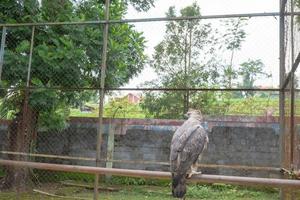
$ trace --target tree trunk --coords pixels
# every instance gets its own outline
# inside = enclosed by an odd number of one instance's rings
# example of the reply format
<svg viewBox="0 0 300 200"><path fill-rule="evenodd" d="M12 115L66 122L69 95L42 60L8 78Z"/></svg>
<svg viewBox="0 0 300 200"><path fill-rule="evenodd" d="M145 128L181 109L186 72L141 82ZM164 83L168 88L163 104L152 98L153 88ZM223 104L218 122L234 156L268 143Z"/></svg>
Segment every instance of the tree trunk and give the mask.
<svg viewBox="0 0 300 200"><path fill-rule="evenodd" d="M16 116L11 123L8 128L7 149L8 151L17 152L30 153L30 148L31 142L34 141L37 135L37 131L38 111L34 110L28 106L28 102L25 97L23 103L21 110L16 114ZM10 166L5 168L6 175L3 180L1 184L1 189L15 189L18 191L24 191L29 188L31 182L30 177L29 169L17 167ZM8 154L8 159L12 160L29 161L28 156Z"/></svg>

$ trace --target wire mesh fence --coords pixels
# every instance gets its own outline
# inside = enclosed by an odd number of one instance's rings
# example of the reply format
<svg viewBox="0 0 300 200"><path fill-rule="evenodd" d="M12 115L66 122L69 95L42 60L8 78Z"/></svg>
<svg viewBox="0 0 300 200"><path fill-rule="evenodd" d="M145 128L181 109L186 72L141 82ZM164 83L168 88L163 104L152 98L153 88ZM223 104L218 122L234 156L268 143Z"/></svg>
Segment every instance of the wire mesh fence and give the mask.
<svg viewBox="0 0 300 200"><path fill-rule="evenodd" d="M101 74L101 66L103 46L103 31L104 23L98 24L49 25L2 27L2 35L0 56L1 76L1 93L0 110L1 117L0 132L1 158L13 160L89 166L97 166L96 150L99 127L103 129L100 166L111 168L140 169L162 171L169 171L169 147L172 134L183 121L184 115L189 108L200 109L206 118L203 126L211 135L212 141L202 165L206 173L274 177L279 177L280 156L279 139L279 71L272 69L279 64L275 54L279 40L277 31L262 41L251 39L252 35L247 35L248 30L255 29L257 35L262 35L265 29L277 27L278 23L274 18L267 17L271 25L267 27L263 26L264 22L255 19L241 18L226 20L185 20L143 24L123 23L110 24L109 31L106 74ZM75 197L77 192L83 194L82 198L91 198L94 176L76 173L6 167L2 167L0 173L3 188L13 188L17 194L28 187L46 189L50 193ZM295 27L286 29L294 34L287 33L286 42L286 52L292 52L293 57L287 53L286 59L287 65L286 72L290 72L297 50L298 18L294 17ZM126 89L124 84L139 74L144 67L153 69L154 77L146 82L147 76L141 77L140 87L132 91ZM285 113L287 119L291 116L291 91L286 91ZM63 186L74 186L79 183L84 185L84 189L77 189L66 194L58 189ZM256 45L250 45L253 41L262 48L259 59L250 53ZM101 110L100 91L105 90L103 121L100 125ZM101 88L101 80L105 75L105 88ZM297 116L298 107L297 100L294 107ZM158 37L153 40L153 30ZM147 25L143 32L138 31ZM264 49L273 49L272 53ZM242 158L248 156L247 160Z"/></svg>

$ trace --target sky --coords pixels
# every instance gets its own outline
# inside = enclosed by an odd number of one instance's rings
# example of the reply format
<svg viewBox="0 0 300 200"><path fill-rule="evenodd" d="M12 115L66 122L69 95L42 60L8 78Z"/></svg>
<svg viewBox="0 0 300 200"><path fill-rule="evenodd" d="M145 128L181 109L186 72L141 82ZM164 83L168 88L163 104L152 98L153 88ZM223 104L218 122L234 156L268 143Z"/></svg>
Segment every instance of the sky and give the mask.
<svg viewBox="0 0 300 200"><path fill-rule="evenodd" d="M259 85L265 87L278 86L279 70L279 19L274 17L262 17L258 18L251 18L245 28L247 34L246 41L243 43L242 48L236 55L233 63L238 64L251 59L261 59L265 65L266 72L272 73L272 78L266 81L264 80L257 81L256 85ZM279 0L196 0L155 0L155 7L150 9L148 12L138 12L131 8L129 10L126 16L127 19L140 18L165 17L166 12L170 6L175 6L178 11L183 8L190 5L194 2L198 3L202 15L210 15L248 13L278 12L279 8ZM145 23L136 23L135 25L136 29L143 32L147 42L146 54L151 57L154 47L163 39L165 27L165 22L147 22ZM126 85L123 87L136 87L145 81L151 80L155 78L155 73L151 68L146 67L141 74L134 78ZM212 23L217 23L219 20L208 20Z"/></svg>

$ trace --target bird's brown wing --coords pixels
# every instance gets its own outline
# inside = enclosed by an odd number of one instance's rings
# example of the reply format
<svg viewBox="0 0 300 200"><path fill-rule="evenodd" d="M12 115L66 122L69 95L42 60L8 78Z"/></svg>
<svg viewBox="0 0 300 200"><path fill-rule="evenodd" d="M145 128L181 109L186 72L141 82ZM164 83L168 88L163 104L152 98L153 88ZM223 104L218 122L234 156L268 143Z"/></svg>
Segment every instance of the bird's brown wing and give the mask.
<svg viewBox="0 0 300 200"><path fill-rule="evenodd" d="M207 137L206 133L200 124L195 126L192 126L187 129L177 140L173 141L172 146L171 144L170 164L170 168L172 173L176 172L177 173L186 173L188 169L190 169L191 165L197 160L200 154L203 150L206 142L206 137Z"/></svg>

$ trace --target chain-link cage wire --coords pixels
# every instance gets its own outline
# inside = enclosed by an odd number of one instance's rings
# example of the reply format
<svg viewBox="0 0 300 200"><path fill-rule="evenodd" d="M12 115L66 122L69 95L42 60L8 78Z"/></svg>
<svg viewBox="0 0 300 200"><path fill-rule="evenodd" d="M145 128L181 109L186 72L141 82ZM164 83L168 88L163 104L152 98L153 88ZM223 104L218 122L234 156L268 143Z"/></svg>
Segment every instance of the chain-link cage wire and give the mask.
<svg viewBox="0 0 300 200"><path fill-rule="evenodd" d="M298 16L294 16L294 42L293 40L294 46L294 58L296 61L296 59L300 52L300 38L299 40L300 36L300 19L299 14ZM300 5L299 0L294 9L294 12L300 12Z"/></svg>
<svg viewBox="0 0 300 200"><path fill-rule="evenodd" d="M299 64L298 67L296 71L295 70L294 83L294 88L296 88L294 95L294 117L295 115L294 122L294 132L295 130L294 139L294 146L293 144L294 152L294 166L295 170L300 170L300 130L298 117L300 113L299 108L300 108L299 103L299 91L297 90L300 86L298 85L300 84L299 79L300 81ZM294 19L294 53L295 53L294 57L295 61L296 59L300 54L300 16L295 16ZM295 13L300 11L300 2L296 0L296 5L294 9ZM300 193L299 192L293 195L300 197Z"/></svg>
<svg viewBox="0 0 300 200"><path fill-rule="evenodd" d="M299 1L289 0L291 1L287 1L286 8L287 12L290 12L292 15L286 18L286 27L287 25L286 34L286 44L288 48L286 50L286 65L290 71L286 71L286 73L290 72L291 68L296 66L296 70L294 73L294 77L291 78L287 87L286 94L286 102L285 107L287 120L287 124L286 131L291 131L291 137L290 146L288 146L290 154L290 157L288 161L292 162L292 168L299 169L299 152L298 145L300 144L298 140L298 124L299 124L297 116L299 115L298 107L298 93L297 89L299 88L299 70L295 64L300 52L300 43L299 36L300 38L299 20L299 16L294 16L293 13L295 12L299 12L300 8Z"/></svg>
<svg viewBox="0 0 300 200"><path fill-rule="evenodd" d="M98 117L99 108L98 104L100 77L102 43L102 26L96 25L61 25L59 26L36 26L33 31L33 27L21 27L7 28L1 84L1 111L2 123L1 157L16 160L68 164L72 164L74 159L80 160L80 156L87 157L84 161L88 160L91 166L95 166L95 151L98 123L79 123L85 119L78 118L76 125L84 127L87 131L83 134L75 130L72 119L88 110L93 112L94 117ZM34 185L39 182L48 183L54 180L55 174L45 170L21 170L7 167L2 169L3 178L1 181L4 188L15 188L21 191L25 187ZM78 179L83 179L87 176L76 173L63 177L64 173L60 173L59 180ZM79 155L74 151L69 155L70 149L85 149L87 153ZM17 185L18 178L14 174L21 174L20 180L25 182ZM81 143L82 137L86 137L91 143ZM77 141L76 146L71 145L70 140Z"/></svg>
<svg viewBox="0 0 300 200"><path fill-rule="evenodd" d="M287 168L291 168L295 170L299 169L299 151L298 147L299 143L298 128L298 116L299 116L297 95L298 96L297 88L299 88L298 84L299 74L299 68L294 73L294 78L292 75L285 89L284 115L285 119L285 128L284 132L286 136L283 137L284 143L283 150L283 167ZM285 6L286 13L291 13L291 16L285 16L285 30L284 35L285 39L284 44L285 75L285 79L288 73L291 73L292 67L295 67L294 64L300 51L299 47L299 17L292 14L299 11L299 2L292 0L288 0ZM299 195L296 191L288 190L282 194L295 198L299 196ZM292 176L294 178L296 177Z"/></svg>
<svg viewBox="0 0 300 200"><path fill-rule="evenodd" d="M38 160L42 162L65 164L77 164L95 166L95 159L96 155L95 150L99 125L97 119L92 123L86 122L85 118L79 117L86 113L98 118L99 108L99 92L97 89L100 85L101 72L102 42L103 44L102 32L103 26L95 25L79 25L71 26L65 25L63 26L54 26L47 28L47 31L40 30L41 42L46 38L50 38L50 44L46 45L43 43L39 46L35 45L34 59L45 56L46 60L42 60L43 63L33 63L33 67L31 79L33 82L36 78L38 83L34 83L37 88L33 90L30 96L34 107L40 114L40 137L37 138L37 147L35 153L39 155ZM63 178L63 173L59 177L63 180L85 180L85 175L78 173L73 173L69 178L68 174ZM53 173L46 171L40 170L38 174L46 183ZM105 145L101 148L105 149Z"/></svg>
<svg viewBox="0 0 300 200"><path fill-rule="evenodd" d="M24 66L26 72L20 79L17 74L12 73L20 83L13 82L17 95L28 95L28 102L25 115L27 119L24 127L31 128L28 132L37 137L28 150L32 154L17 155L23 159L32 161L80 165L95 165L96 136L99 130L98 119L89 117L98 117L99 109L99 95L94 87L99 87L99 68L101 61L102 30L97 26L64 26L40 26L35 29L32 63L30 74L30 89L26 90L25 86L27 77L28 63ZM204 115L219 116L227 115L264 116L272 122L277 122L272 118L278 114L278 92L230 91L169 91L161 92L143 91L135 94L123 93L117 97L110 93L106 93L104 116L109 118L104 120L104 131L101 158L109 162L102 162L102 166L124 168L155 170L168 170L168 154L171 135L182 121L179 121L188 108L200 108ZM106 86L110 88L120 88L122 80L128 80L140 72L140 68L145 62L141 47L135 46L150 38L143 39L140 33L136 32L129 36L127 31L132 25L110 25L110 32L113 37L109 39L108 64ZM279 151L276 139L271 140L266 136L276 135L270 129L261 141L268 141L273 148L272 155L266 153L259 159L255 153L262 151L256 146L258 138L253 132L253 139L248 141L242 141L244 146L249 144L250 158L248 162L242 163L223 162L217 157L212 159L210 164L240 164L253 166L260 165L268 167L268 163L255 163L256 160L266 160L270 157L278 157ZM32 170L35 182L49 184L64 181L81 181L92 182L93 177L75 173L58 173L45 170ZM229 153L218 147L240 145L234 137L220 141L221 145L212 144L207 154L227 156L236 152L235 158L242 162L243 154L242 149L229 149ZM210 63L202 57L195 57L195 61L190 62L200 63L199 67L206 67L205 73L211 70L206 65L219 69L218 62ZM198 81L196 77L188 76L188 79L197 80L186 85L192 88L205 87L216 87L211 82L203 83L203 79ZM132 66L132 75L122 77L121 69L127 69ZM118 118L152 118L155 122L139 120L115 119ZM229 170L218 169L214 170L209 169L211 173L227 174ZM215 135L225 135L221 125L221 129L213 129ZM22 52L16 55L28 57L30 46L26 45L27 53ZM154 22L148 26L164 35L164 31L156 30ZM168 87L181 88L187 87L176 83ZM38 127L30 126L35 120L40 123ZM30 45L31 26L28 30L28 39ZM232 52L225 53L221 51L217 53L231 56ZM63 121L67 116L71 116L68 121ZM20 84L23 88L19 89L15 84ZM11 119L18 113L11 113ZM164 104L172 107L165 109ZM228 128L226 134L233 131ZM214 42L212 37L207 42ZM153 162L164 162L157 165ZM156 122L156 118L164 120ZM189 56L188 50L184 57ZM209 28L207 24L200 25ZM160 84L152 87L162 87ZM4 90L11 92L12 88ZM6 125L8 131L10 122ZM194 71L198 71L195 64ZM249 175L249 171L242 175ZM240 53L235 51L234 56ZM209 51L205 45L205 51ZM232 83L232 87L238 87ZM228 83L224 80L223 84ZM178 77L182 79L187 77ZM210 153L215 151L219 153Z"/></svg>
<svg viewBox="0 0 300 200"><path fill-rule="evenodd" d="M292 15L286 16L285 17L285 34L284 32L285 38L284 48L285 56L285 64L286 68L284 72L289 73L297 57L300 52L300 44L299 46L300 41L299 39L300 35L299 26L300 28L299 21L299 16L297 15L293 15L293 13L298 12L299 12L300 8L299 2L296 0L288 0L286 4L285 9L286 13L290 13Z"/></svg>
<svg viewBox="0 0 300 200"><path fill-rule="evenodd" d="M299 56L300 50L300 17L298 16L294 16L294 30L293 34L294 34L293 40L294 48L294 56L293 58L295 59L294 62L296 61L298 54ZM299 88L300 86L299 79L300 81L300 75L299 70L296 70L294 79L295 87L295 88ZM299 12L300 10L300 4L298 0L294 8L294 12Z"/></svg>
<svg viewBox="0 0 300 200"><path fill-rule="evenodd" d="M294 95L294 113L295 117L294 120L294 141L293 145L294 151L293 157L294 161L294 166L295 170L300 170L300 135L299 122L300 124L298 117L300 113L299 108L300 108L299 103L299 83L300 73L299 64L296 71L295 70L294 83L295 92ZM295 15L294 20L294 41L293 39L294 47L294 59L297 59L297 57L300 53L300 41L299 36L300 38L300 17ZM299 1L295 1L294 11L299 13L300 9L300 3ZM298 196L300 195L299 193Z"/></svg>
<svg viewBox="0 0 300 200"><path fill-rule="evenodd" d="M299 112L300 107L299 102L299 91L295 91L295 99L294 110L295 114L294 123L295 128L294 126L295 133L294 138L294 144L293 149L294 147L294 152L295 152L293 156L294 156L294 160L295 162L294 167L296 171L299 170L300 170L300 127L299 116L300 110ZM296 70L299 71L299 69Z"/></svg>
<svg viewBox="0 0 300 200"><path fill-rule="evenodd" d="M31 31L31 27L12 27L10 28L2 28L1 41L1 59L3 59L1 63L1 104L0 108L2 132L1 137L1 151L6 150L17 152L22 152L27 150L23 145L11 145L12 140L8 142L7 138L10 137L14 140L25 141L28 139L24 134L23 137L18 137L16 133L16 123L12 123L11 119L15 116L18 118L21 116L16 114L19 110L23 110L24 100L18 97L24 96L27 77L28 75L29 57L30 51ZM7 174L13 174L14 169L10 168L5 168L1 166L1 186L4 188L11 188L16 191L23 189L19 186L24 185L22 180L26 180L28 169L18 169L14 176L7 176ZM1 158L24 160L24 159L14 155L1 154ZM19 105L18 109L13 105ZM18 125L22 126L21 121Z"/></svg>
<svg viewBox="0 0 300 200"><path fill-rule="evenodd" d="M88 200L93 199L93 189L94 175L87 174L83 173L59 172L50 171L42 170L34 170L32 173L32 181L34 182L33 186L31 190L26 192L16 190L14 193L10 190L1 190L0 197L3 199L40 199L49 199L53 200L64 199L77 199ZM40 174L42 174L46 172L47 174L47 181L40 178ZM101 191L111 191L103 185L99 187Z"/></svg>
<svg viewBox="0 0 300 200"><path fill-rule="evenodd" d="M242 170L219 167L215 165L234 165L256 167L254 166L267 167L280 167L279 154L279 132L278 117L279 113L278 106L279 92L252 92L248 93L236 91L189 91L188 108L200 109L204 117L202 125L209 133L210 141L208 149L203 158L201 164L205 173L218 174L227 174L268 177L271 176L279 176L278 172L272 171L270 172L254 171L247 169ZM107 167L131 169L156 170L169 171L169 158L170 144L173 133L184 122L185 96L188 91L151 91L145 90L135 94L131 91L127 94L121 95L117 93L107 96L107 100L105 106L105 112L109 122L107 145ZM133 116L144 113L146 119L138 119ZM139 102L132 101L132 96L139 97ZM124 118L125 115L134 117ZM245 155L247 153L247 159L243 159ZM143 112L136 112L139 110ZM206 165L213 165L209 167Z"/></svg>
<svg viewBox="0 0 300 200"><path fill-rule="evenodd" d="M177 88L277 88L279 84L279 71L278 49L279 36L278 29L278 19L271 17L264 17L262 18L244 18L222 19L207 19L187 21L181 21L142 23L135 24L137 30L143 31L143 37L145 37L146 45L145 53L148 57L149 62L145 67L145 73L132 80L128 86L137 85L140 87L152 87L156 88L160 87ZM109 27L114 27L119 26L117 23Z"/></svg>

